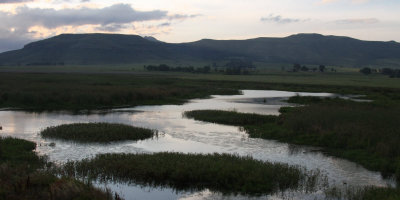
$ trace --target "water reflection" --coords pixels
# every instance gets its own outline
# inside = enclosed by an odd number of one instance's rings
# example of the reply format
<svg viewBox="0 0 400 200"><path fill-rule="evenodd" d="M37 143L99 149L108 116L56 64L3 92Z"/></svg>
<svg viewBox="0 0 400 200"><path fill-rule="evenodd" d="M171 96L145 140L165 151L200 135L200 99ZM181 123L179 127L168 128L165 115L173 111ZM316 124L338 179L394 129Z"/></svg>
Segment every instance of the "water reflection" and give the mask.
<svg viewBox="0 0 400 200"><path fill-rule="evenodd" d="M370 185L385 186L394 182L383 180L379 173L369 171L351 162L345 160L327 156L310 148L295 146L270 140L250 138L238 127L221 125L197 121L181 117L184 111L206 109L235 110L239 112L275 115L279 114L278 109L282 106L287 104L283 100L295 95L322 96L334 96L328 93L299 93L280 91L266 91L244 90L242 95L236 95L228 96L216 95L209 99L197 99L183 105L145 106L111 110L106 112L102 111L80 114L76 114L65 112L48 112L36 113L20 111L0 111L0 125L4 128L0 131L0 135L11 136L26 139L38 143L37 151L41 154L47 154L52 161L63 163L68 160L78 160L90 157L100 153L112 153L163 152L163 151L193 153L233 153L241 155L249 155L256 159L267 161L287 163L304 167L310 170L320 169L328 176L330 184L340 184L344 182L350 185ZM88 145L42 138L38 134L41 129L51 126L79 122L115 122L153 129L157 129L160 133L160 137L136 142L118 142L107 144L94 144ZM108 185L127 199L215 199L228 198L241 199L249 197L224 197L220 194L207 191L184 193L177 193L169 189L145 188L112 183ZM56 142L56 146L49 146L51 142ZM297 197L304 195L295 193Z"/></svg>

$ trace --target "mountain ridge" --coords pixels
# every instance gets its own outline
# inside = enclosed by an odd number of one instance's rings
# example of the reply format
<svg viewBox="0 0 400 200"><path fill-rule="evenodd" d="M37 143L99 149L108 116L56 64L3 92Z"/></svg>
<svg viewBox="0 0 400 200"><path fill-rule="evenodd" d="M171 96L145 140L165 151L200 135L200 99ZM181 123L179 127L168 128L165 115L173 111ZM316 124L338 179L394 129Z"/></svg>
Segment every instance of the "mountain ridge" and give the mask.
<svg viewBox="0 0 400 200"><path fill-rule="evenodd" d="M27 44L22 49L0 53L0 65L23 65L46 64L110 64L139 63L168 61L182 63L194 61L213 62L234 59L244 59L264 63L291 63L336 65L357 67L365 65L400 66L400 43L392 41L385 42L377 41L365 41L343 36L338 36L315 34L297 34L282 38L274 37L261 37L242 40L222 40L204 39L192 42L182 43L170 43L162 42L153 37L143 37L136 35L108 34L96 33L92 34L64 34Z"/></svg>

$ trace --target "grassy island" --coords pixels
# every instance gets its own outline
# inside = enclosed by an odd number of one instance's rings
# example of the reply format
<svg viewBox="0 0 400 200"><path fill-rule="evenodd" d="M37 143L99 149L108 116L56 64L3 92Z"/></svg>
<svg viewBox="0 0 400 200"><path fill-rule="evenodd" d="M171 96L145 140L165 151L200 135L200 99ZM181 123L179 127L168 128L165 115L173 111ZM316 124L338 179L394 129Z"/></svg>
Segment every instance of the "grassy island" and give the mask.
<svg viewBox="0 0 400 200"><path fill-rule="evenodd" d="M91 159L67 163L65 166L67 173L77 174L85 178L119 181L157 186L168 186L180 190L201 190L207 188L213 191L217 191L225 193L256 195L267 194L288 189L297 189L301 187L310 190L317 185L320 176L319 172L309 172L295 166L290 166L286 164L271 163L255 160L250 157L240 157L236 155L222 154L210 154L206 155L196 154L170 153L165 151L165 153L145 154L106 154L98 155Z"/></svg>
<svg viewBox="0 0 400 200"><path fill-rule="evenodd" d="M56 139L69 140L79 142L87 143L91 142L106 143L115 141L132 140L141 140L153 137L155 131L153 130L125 125L121 124L105 123L76 123L74 124L68 124L57 126L47 128L41 131L41 135L46 138L52 138Z"/></svg>

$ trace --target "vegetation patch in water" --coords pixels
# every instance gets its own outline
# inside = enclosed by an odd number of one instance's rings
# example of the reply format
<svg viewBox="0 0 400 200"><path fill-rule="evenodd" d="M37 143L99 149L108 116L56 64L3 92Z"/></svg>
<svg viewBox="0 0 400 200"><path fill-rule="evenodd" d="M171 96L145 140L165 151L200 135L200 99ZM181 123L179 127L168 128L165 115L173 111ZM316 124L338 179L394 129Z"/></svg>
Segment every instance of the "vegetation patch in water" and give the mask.
<svg viewBox="0 0 400 200"><path fill-rule="evenodd" d="M251 114L239 113L235 111L231 111L209 110L195 110L193 111L188 111L184 112L184 116L188 118L192 118L197 120L228 125L234 125L238 126L249 125L262 124L266 123L275 122L277 118L276 116L272 116L255 114Z"/></svg>
<svg viewBox="0 0 400 200"><path fill-rule="evenodd" d="M45 157L41 157L35 154L33 151L36 147L35 143L24 140L11 138L0 138L0 199L14 200L25 199L35 200L38 199L95 199L106 200L113 199L111 193L94 188L92 185L67 177L57 177L45 168L51 164L47 162Z"/></svg>
<svg viewBox="0 0 400 200"><path fill-rule="evenodd" d="M105 143L114 141L131 140L141 140L153 137L155 131L153 130L125 125L121 124L105 123L77 123L73 124L68 124L57 126L47 128L41 131L41 135L46 138L51 138L67 140L86 143L91 142L96 142Z"/></svg>
<svg viewBox="0 0 400 200"><path fill-rule="evenodd" d="M236 155L222 154L210 154L206 155L192 154L174 153L164 152L166 153L144 154L106 154L98 155L91 159L67 163L64 167L65 174L76 174L84 178L143 184L154 186L167 186L172 187L178 190L201 190L207 188L213 191L217 191L225 193L235 193L256 195L263 194L267 194L288 189L297 189L302 188L311 191L318 185L321 175L317 172L307 172L303 169L285 164L271 163L255 160L249 157L240 157Z"/></svg>

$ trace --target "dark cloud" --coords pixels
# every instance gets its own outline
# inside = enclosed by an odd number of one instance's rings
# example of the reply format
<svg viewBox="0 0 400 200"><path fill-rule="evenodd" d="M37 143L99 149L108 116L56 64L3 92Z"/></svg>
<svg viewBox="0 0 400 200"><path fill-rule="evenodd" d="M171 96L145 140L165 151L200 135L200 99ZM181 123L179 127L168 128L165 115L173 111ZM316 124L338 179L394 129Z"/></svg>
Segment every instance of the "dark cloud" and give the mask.
<svg viewBox="0 0 400 200"><path fill-rule="evenodd" d="M262 17L260 20L263 22L272 22L280 24L283 24L294 23L308 21L306 20L299 19L293 18L285 18L280 15L275 15L271 14L267 17Z"/></svg>
<svg viewBox="0 0 400 200"><path fill-rule="evenodd" d="M96 28L96 30L100 31L111 32L117 32L121 30L126 28L127 26L123 24L108 24L110 25L101 26Z"/></svg>
<svg viewBox="0 0 400 200"><path fill-rule="evenodd" d="M158 24L157 27L164 27L169 26L172 24L170 22L166 22L164 23Z"/></svg>
<svg viewBox="0 0 400 200"><path fill-rule="evenodd" d="M359 19L346 19L336 20L335 22L338 24L373 24L381 22L378 19L374 18L366 18L362 19L358 18Z"/></svg>
<svg viewBox="0 0 400 200"><path fill-rule="evenodd" d="M111 24L119 24L135 22L139 21L158 20L168 17L166 11L155 10L153 11L137 11L127 4L117 4L109 7L98 9L91 8L69 9L64 9L60 10L50 9L35 8L21 7L17 9L15 15L10 15L5 19L10 23L15 24L21 28L31 27L36 25L48 28L55 28L68 25L76 26L85 25L95 25L99 24L104 26Z"/></svg>

